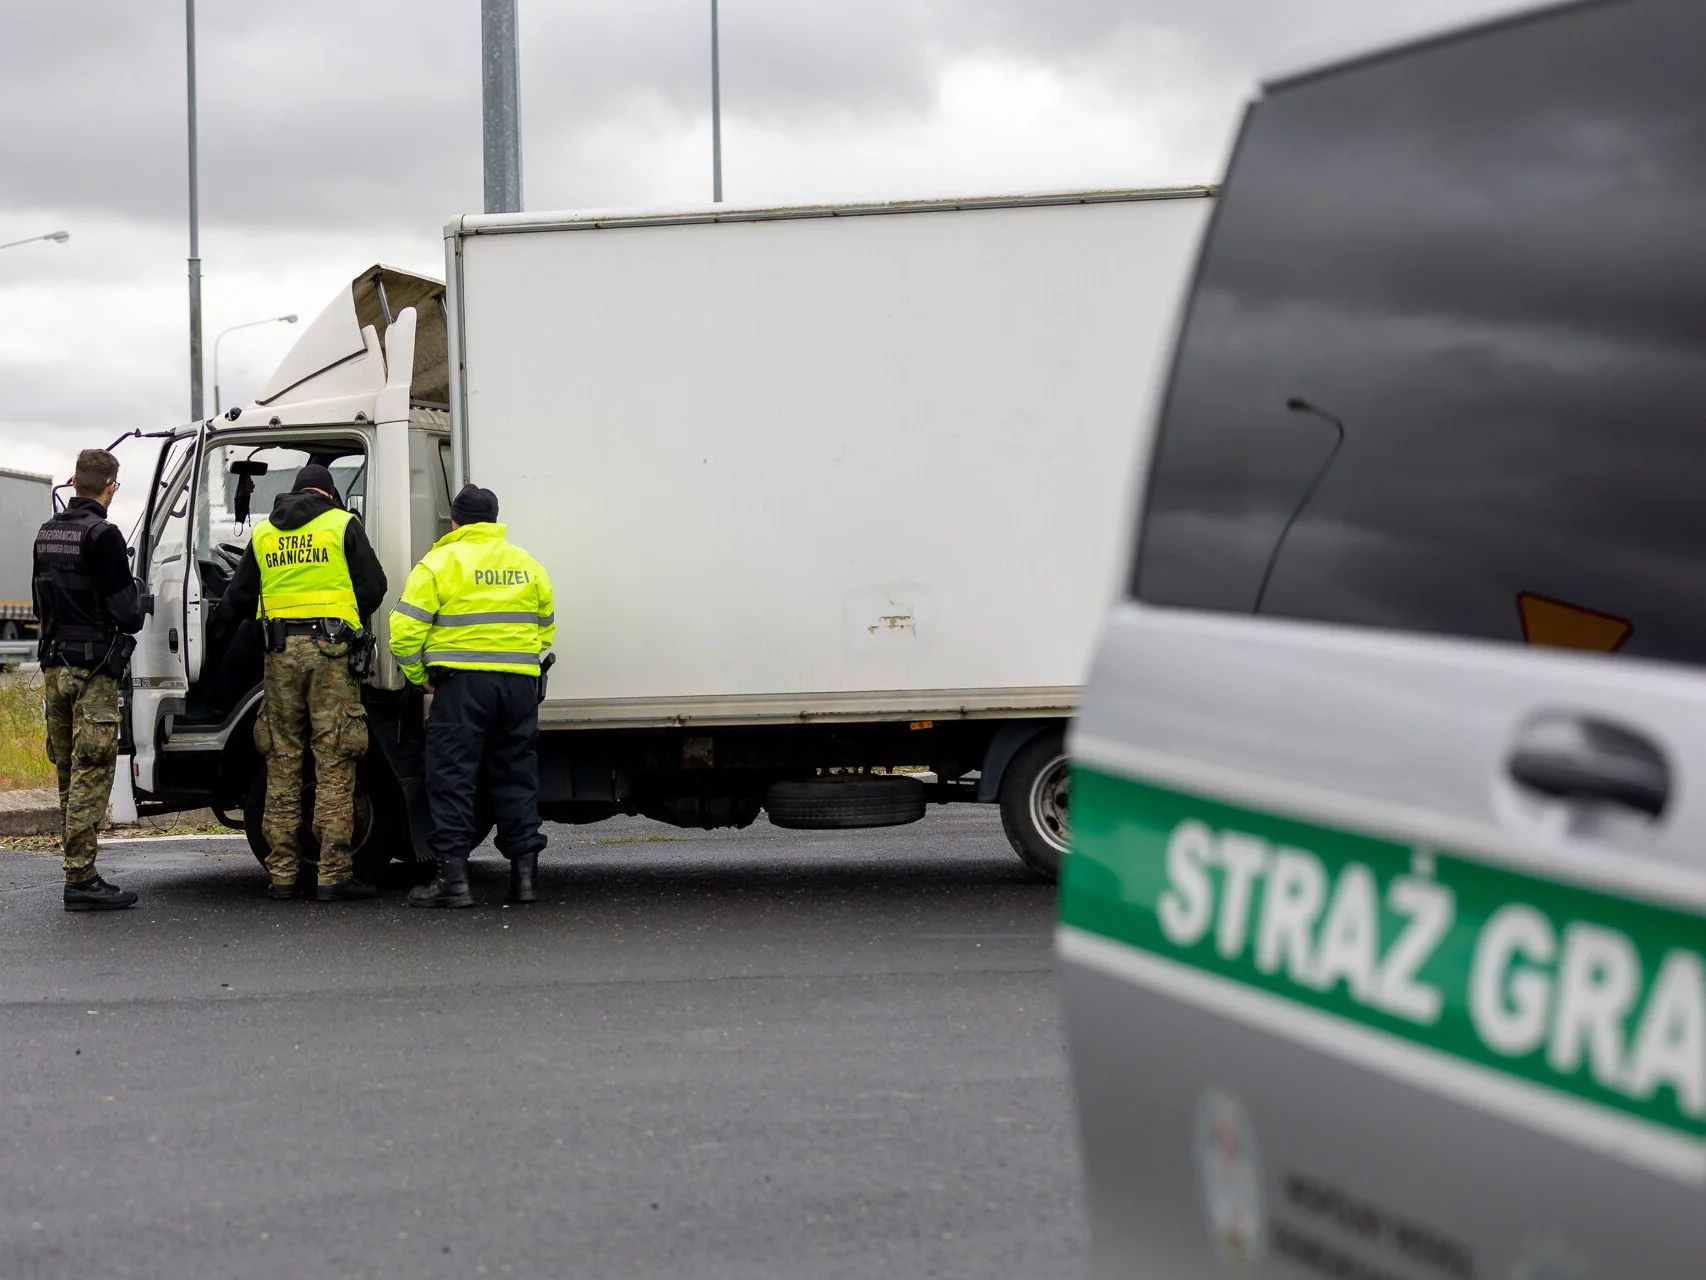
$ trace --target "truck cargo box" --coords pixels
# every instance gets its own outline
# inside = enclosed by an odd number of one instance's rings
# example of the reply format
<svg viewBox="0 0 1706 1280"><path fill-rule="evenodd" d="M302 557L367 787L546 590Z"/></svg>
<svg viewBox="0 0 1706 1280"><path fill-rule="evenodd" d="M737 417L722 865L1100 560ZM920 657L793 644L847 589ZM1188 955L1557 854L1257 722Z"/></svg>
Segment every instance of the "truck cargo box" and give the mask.
<svg viewBox="0 0 1706 1280"><path fill-rule="evenodd" d="M51 491L53 482L49 476L0 468L0 641L34 634L36 625L31 594L32 550L37 529L52 515Z"/></svg>
<svg viewBox="0 0 1706 1280"><path fill-rule="evenodd" d="M554 574L560 631L545 722L627 725L1070 714L1086 671L1098 618L1114 592L1139 434L1159 385L1190 263L1212 203L1204 187L868 206L694 209L674 213L468 216L447 228L453 416L459 469L499 494L510 533Z"/></svg>

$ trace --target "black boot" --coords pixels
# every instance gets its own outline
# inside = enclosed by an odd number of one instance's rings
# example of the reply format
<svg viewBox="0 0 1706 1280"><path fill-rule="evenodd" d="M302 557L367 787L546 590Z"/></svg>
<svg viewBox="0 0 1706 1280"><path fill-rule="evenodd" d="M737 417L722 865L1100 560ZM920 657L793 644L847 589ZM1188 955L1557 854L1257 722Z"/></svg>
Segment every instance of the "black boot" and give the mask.
<svg viewBox="0 0 1706 1280"><path fill-rule="evenodd" d="M70 911L90 911L113 910L131 907L138 901L138 895L132 891L124 891L106 882L96 875L93 879L76 884L67 883L64 887L63 896L64 909Z"/></svg>
<svg viewBox="0 0 1706 1280"><path fill-rule="evenodd" d="M515 855L511 861L509 897L510 901L523 904L537 902L535 882L538 859L538 852Z"/></svg>
<svg viewBox="0 0 1706 1280"><path fill-rule="evenodd" d="M438 875L431 884L415 887L409 892L408 901L410 906L432 908L460 908L474 906L474 901L467 879L467 860L463 857L439 857L437 861Z"/></svg>

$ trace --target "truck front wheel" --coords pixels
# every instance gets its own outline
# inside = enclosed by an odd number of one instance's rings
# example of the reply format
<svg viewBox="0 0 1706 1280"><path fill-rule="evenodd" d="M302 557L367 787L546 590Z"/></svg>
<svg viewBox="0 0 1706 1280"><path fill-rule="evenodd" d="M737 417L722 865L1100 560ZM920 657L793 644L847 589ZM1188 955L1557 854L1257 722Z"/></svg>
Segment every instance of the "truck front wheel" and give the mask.
<svg viewBox="0 0 1706 1280"><path fill-rule="evenodd" d="M1018 856L1033 872L1055 881L1070 845L1069 791L1070 762L1066 752L1064 730L1053 730L1035 737L1016 754L1005 771L1000 790L999 803L1004 831Z"/></svg>
<svg viewBox="0 0 1706 1280"><path fill-rule="evenodd" d="M351 843L355 877L372 884L391 859L390 847L375 821L375 808L371 791L363 772L358 772L354 798L354 839ZM311 761L305 761L301 824L297 833L300 864L299 881L312 884L318 875L319 844L312 831L312 815L315 793ZM266 786L265 764L255 772L245 798L243 817L244 831L251 850L264 869L268 850L263 832Z"/></svg>

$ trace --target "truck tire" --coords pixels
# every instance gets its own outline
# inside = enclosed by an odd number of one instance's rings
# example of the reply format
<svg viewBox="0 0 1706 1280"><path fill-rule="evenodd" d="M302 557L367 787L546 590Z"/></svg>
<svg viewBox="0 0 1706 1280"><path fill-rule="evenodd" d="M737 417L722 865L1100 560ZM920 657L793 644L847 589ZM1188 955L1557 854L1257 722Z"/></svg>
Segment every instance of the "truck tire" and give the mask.
<svg viewBox="0 0 1706 1280"><path fill-rule="evenodd" d="M355 795L355 829L352 856L356 878L373 884L391 859L391 846L375 819L374 803L363 771L358 771ZM302 818L298 834L299 862L299 883L313 883L317 877L319 854L318 842L312 831L312 814L315 792L311 760L305 760ZM251 851L264 869L268 851L262 829L265 807L266 771L264 763L255 773L245 798L243 817L244 832Z"/></svg>
<svg viewBox="0 0 1706 1280"><path fill-rule="evenodd" d="M1017 855L1036 874L1055 881L1070 846L1069 791L1070 775L1063 730L1056 729L1041 734L1023 746L1007 767L1001 783L999 803L1004 831Z"/></svg>
<svg viewBox="0 0 1706 1280"><path fill-rule="evenodd" d="M773 784L766 794L765 806L771 823L781 828L810 830L855 829L903 825L924 818L928 797L924 785L911 777L852 775L832 775L813 779Z"/></svg>

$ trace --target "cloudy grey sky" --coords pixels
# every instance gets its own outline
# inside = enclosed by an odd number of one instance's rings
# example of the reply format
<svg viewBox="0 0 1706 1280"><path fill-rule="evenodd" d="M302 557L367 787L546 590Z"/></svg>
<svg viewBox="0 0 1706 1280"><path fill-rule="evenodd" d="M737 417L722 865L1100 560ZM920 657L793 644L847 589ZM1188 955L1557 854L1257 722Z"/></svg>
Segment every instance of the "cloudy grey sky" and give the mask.
<svg viewBox="0 0 1706 1280"><path fill-rule="evenodd" d="M725 194L729 201L891 197L1062 187L1188 183L1219 179L1242 105L1262 78L1379 42L1529 6L1533 0L722 0ZM0 465L65 474L76 449L134 426L156 429L188 418L183 8L181 0L0 0L0 242L65 227L73 240L0 251ZM198 42L206 343L225 326L294 310L308 320L360 268L380 260L442 275L441 225L481 203L478 0L200 0ZM525 194L529 209L664 205L709 199L708 0L520 0ZM251 396L300 330L276 324L227 338L219 367L227 402Z"/></svg>

